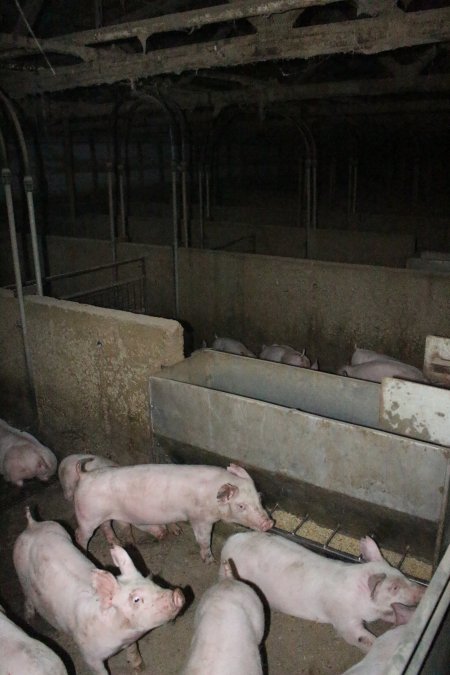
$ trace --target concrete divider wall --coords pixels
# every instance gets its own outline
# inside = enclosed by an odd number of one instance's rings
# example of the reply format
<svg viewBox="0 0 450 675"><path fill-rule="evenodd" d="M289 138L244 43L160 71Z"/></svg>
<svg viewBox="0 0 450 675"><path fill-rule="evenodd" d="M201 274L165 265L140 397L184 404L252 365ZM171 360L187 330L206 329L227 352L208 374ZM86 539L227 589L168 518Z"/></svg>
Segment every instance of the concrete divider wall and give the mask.
<svg viewBox="0 0 450 675"><path fill-rule="evenodd" d="M149 422L148 377L163 366L172 365L183 358L182 327L173 321L34 296L26 298L26 313L36 392L39 422L39 438L55 450L59 457L75 452L92 452L106 455L124 463L148 461L151 442ZM2 412L10 422L23 425L29 421L25 395L26 377L20 331L11 329L17 319L17 301L1 293L0 300L0 314L6 318L6 330L2 323L1 337L7 353L0 358L0 377L6 384L2 392ZM8 362L12 353L14 363Z"/></svg>
<svg viewBox="0 0 450 675"><path fill-rule="evenodd" d="M422 368L425 340L428 334L450 336L450 276L420 271L337 263L194 249L179 249L180 315L194 327L196 346L205 338L210 345L215 333L243 340L249 348L258 350L263 343L286 343L299 348L305 346L314 358L319 357L321 368L334 370L348 359L355 343L363 347L380 350ZM173 317L173 301L172 251L169 247L119 244L119 258L124 259L145 254L147 260L149 310L152 314ZM77 255L77 240L51 237L49 241L50 258L61 272L66 258L75 266ZM79 244L79 266L86 266L86 256L93 265L109 260L109 248L106 242L83 240Z"/></svg>

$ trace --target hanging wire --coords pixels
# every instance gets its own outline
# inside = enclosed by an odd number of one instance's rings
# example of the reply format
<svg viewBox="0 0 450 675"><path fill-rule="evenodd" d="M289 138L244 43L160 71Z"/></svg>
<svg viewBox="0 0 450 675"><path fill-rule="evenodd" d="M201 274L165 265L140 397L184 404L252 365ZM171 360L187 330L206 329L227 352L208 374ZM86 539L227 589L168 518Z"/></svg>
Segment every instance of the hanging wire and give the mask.
<svg viewBox="0 0 450 675"><path fill-rule="evenodd" d="M47 56L41 46L38 39L35 34L26 17L18 1L19 0L14 0L20 14L28 30L34 39L39 50L43 56L51 71L54 76L56 76L56 73L49 60Z"/></svg>

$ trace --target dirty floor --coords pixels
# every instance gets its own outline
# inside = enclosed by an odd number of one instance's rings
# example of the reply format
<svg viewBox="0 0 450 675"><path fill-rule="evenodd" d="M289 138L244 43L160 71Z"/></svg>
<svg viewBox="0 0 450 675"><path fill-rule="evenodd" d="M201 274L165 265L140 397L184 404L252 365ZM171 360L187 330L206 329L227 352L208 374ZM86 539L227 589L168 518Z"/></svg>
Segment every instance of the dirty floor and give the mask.
<svg viewBox="0 0 450 675"><path fill-rule="evenodd" d="M173 622L153 631L139 641L140 648L145 664L144 675L174 675L180 672L188 652L193 632L193 619L198 602L205 590L217 581L218 564L205 566L200 559L198 548L189 525L182 524L183 532L179 538L171 535L161 542L135 529L136 548L128 551L142 573L149 569L158 578L172 585L181 587L185 593L187 605L182 615ZM275 612L270 616L266 639L262 649L266 675L336 675L344 671L361 658L361 652L347 644L336 635L332 627L298 619ZM26 504L36 510L42 520L51 519L58 520L73 534L75 523L72 507L64 500L59 483L55 479L47 485L31 482L22 491L5 483L0 476L0 503L2 507L0 586L0 600L10 617L23 624L23 597L12 562L12 550L16 537L25 527L24 511ZM37 615L28 630L55 648L63 659L70 675L84 675L89 673L71 639L52 628ZM97 532L91 541L89 550L100 566L111 566L109 552L101 533ZM219 523L214 530L212 547L216 560L220 558L221 547L228 536L239 528ZM132 675L123 652L109 659L109 667L112 675Z"/></svg>

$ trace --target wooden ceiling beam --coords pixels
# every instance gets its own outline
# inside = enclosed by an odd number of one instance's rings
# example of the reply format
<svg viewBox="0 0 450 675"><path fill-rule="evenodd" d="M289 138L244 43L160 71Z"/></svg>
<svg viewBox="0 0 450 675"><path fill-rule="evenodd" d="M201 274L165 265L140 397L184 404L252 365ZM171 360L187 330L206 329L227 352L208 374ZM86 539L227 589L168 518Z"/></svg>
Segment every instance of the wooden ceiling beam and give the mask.
<svg viewBox="0 0 450 675"><path fill-rule="evenodd" d="M12 97L65 90L124 81L130 81L134 87L136 80L158 75L214 68L285 59L305 59L324 54L349 53L372 54L401 48L450 40L450 8L404 14L393 21L384 16L358 20L296 28L280 40L278 35L253 35L158 50L145 55L136 54L130 55L116 54L110 58L71 66L56 67L56 75L45 69L34 72L4 72L2 79L4 88ZM368 79L367 87L375 86Z"/></svg>

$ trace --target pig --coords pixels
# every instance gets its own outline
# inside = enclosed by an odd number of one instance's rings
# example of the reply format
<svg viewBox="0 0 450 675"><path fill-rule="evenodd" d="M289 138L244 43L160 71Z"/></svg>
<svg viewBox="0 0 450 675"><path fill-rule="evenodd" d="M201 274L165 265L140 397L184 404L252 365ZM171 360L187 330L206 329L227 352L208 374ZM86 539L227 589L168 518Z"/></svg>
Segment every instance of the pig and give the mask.
<svg viewBox="0 0 450 675"><path fill-rule="evenodd" d="M249 357L256 358L255 354L248 349L244 344L238 341L231 338L221 337L216 336L214 341L212 345L212 349L229 353Z"/></svg>
<svg viewBox="0 0 450 675"><path fill-rule="evenodd" d="M343 675L386 675L390 660L396 651L406 632L406 626L401 624L402 620L400 616L400 625L388 631L376 639L373 646L363 659L351 668L346 671Z"/></svg>
<svg viewBox="0 0 450 675"><path fill-rule="evenodd" d="M122 649L127 647L127 658L136 670L144 666L136 641L150 630L166 623L176 616L184 604L184 596L180 589L170 590L161 588L148 578L144 578L136 569L131 559L123 548L115 546L110 550L113 563L120 568L120 574L117 578L107 571L99 569L73 545L69 535L61 525L53 521L35 522L27 508L26 513L28 525L15 542L13 553L14 565L25 596L25 615L29 621L36 611L49 623L57 629L70 635L78 646L87 665L97 675L108 675L103 661Z"/></svg>
<svg viewBox="0 0 450 675"><path fill-rule="evenodd" d="M0 642L1 646L0 659L0 674L5 675L67 675L67 671L61 659L48 647L38 640L32 638L7 617L2 606L0 604Z"/></svg>
<svg viewBox="0 0 450 675"><path fill-rule="evenodd" d="M79 480L81 461L85 470L91 471L108 467L115 467L119 466L116 462L104 457L91 454L72 454L63 459L60 463L58 469L58 475L63 491L64 496L67 501L71 502L73 499L74 492Z"/></svg>
<svg viewBox="0 0 450 675"><path fill-rule="evenodd" d="M312 366L310 359L305 354L305 350L298 352L291 347L286 345L281 345L273 344L275 345L267 346L263 345L259 358L265 360L277 362L304 368L318 370L318 365L317 360Z"/></svg>
<svg viewBox="0 0 450 675"><path fill-rule="evenodd" d="M360 540L360 550L367 563L355 564L327 559L294 542L273 534L251 533L239 533L229 538L223 547L222 560L232 559L240 578L257 586L266 598L271 608L297 617L324 623L331 623L335 629L348 643L368 652L376 639L365 627L364 623L382 619L389 622L397 621L396 608L398 604L416 606L423 594L424 588L410 581L398 570L392 567L384 560L376 543L369 536Z"/></svg>
<svg viewBox="0 0 450 675"><path fill-rule="evenodd" d="M274 523L263 509L252 479L242 467L232 464L226 469L210 466L195 465L146 464L109 469L82 474L74 498L77 523L76 540L85 549L95 529L107 520L118 520L138 525L140 529L153 532L160 530L164 533L166 524L189 520L199 545L202 560L207 563L213 562L210 544L213 524L219 520L237 523L266 532Z"/></svg>
<svg viewBox="0 0 450 675"><path fill-rule="evenodd" d="M338 370L338 374L354 378L377 382L381 382L384 377L393 377L423 383L428 382L421 371L413 366L392 360L372 360L355 366L347 365Z"/></svg>
<svg viewBox="0 0 450 675"><path fill-rule="evenodd" d="M5 421L0 419L0 473L3 474L5 480L21 488L25 479L37 478L42 481L47 481L55 473L57 466L57 459L52 451L27 432L23 432L9 425Z"/></svg>
<svg viewBox="0 0 450 675"><path fill-rule="evenodd" d="M182 670L180 675L262 675L261 661L259 651L259 645L262 640L264 631L264 613L262 603L253 589L242 581L234 580L228 560L223 563L225 578L207 590L200 602L195 615L195 630L186 664Z"/></svg>
<svg viewBox="0 0 450 675"><path fill-rule="evenodd" d="M400 361L392 357L371 350L359 348L355 346L355 349L351 358L351 365L354 366L359 365L373 361L391 361L401 363Z"/></svg>
<svg viewBox="0 0 450 675"><path fill-rule="evenodd" d="M93 471L100 470L106 467L119 467L117 463L107 458L90 454L71 454L61 461L58 470L58 475L66 500L72 502L75 489L78 484L80 473L84 471ZM109 521L102 524L102 529L106 539L110 545L119 544L119 542ZM121 535L126 537L128 541L133 542L132 530L129 523L115 523L116 528L120 529Z"/></svg>

